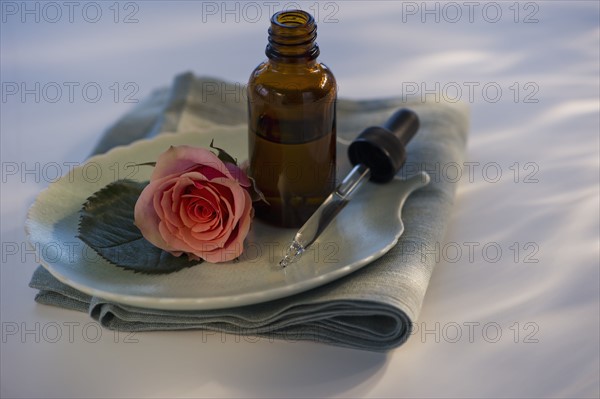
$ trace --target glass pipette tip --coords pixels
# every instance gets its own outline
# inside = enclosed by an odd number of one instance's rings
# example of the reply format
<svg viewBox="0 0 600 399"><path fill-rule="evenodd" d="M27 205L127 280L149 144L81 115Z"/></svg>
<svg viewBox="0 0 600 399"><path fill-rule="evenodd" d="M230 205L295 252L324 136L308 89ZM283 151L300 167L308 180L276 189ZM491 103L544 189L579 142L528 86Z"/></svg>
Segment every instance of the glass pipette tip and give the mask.
<svg viewBox="0 0 600 399"><path fill-rule="evenodd" d="M314 243L314 242L337 215L346 205L358 189L364 182L369 180L371 173L370 168L363 164L357 164L329 196L324 201L320 206L300 229L295 236L285 255L279 264L283 269L298 260L308 247Z"/></svg>

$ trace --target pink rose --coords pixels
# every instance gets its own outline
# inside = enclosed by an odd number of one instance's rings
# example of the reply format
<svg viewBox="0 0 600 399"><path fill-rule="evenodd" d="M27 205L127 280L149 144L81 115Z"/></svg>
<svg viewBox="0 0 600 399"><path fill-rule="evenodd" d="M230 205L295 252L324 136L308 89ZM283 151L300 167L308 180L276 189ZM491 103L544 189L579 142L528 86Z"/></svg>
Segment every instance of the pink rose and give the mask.
<svg viewBox="0 0 600 399"><path fill-rule="evenodd" d="M251 184L244 172L234 164L221 161L217 156L207 149L187 146L171 147L159 156L149 183L138 198L134 211L135 223L146 239L154 245L177 256L185 253L193 259L202 259L214 263L233 260L242 253L244 240L249 231L252 217L252 202L248 189Z"/></svg>

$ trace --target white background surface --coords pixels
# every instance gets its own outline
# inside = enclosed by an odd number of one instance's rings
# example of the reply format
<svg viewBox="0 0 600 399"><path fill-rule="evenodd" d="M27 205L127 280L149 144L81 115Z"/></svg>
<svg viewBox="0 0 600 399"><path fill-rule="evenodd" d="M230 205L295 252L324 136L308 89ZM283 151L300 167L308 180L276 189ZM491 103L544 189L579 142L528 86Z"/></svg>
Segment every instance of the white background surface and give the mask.
<svg viewBox="0 0 600 399"><path fill-rule="evenodd" d="M318 11L320 58L334 70L342 97L365 98L396 96L416 87L428 90L427 101L436 101L435 91L471 104L472 124L468 148L473 174L463 164L454 213L414 336L404 346L384 355L307 343L281 342L198 332L118 334L101 329L85 314L34 304L34 291L26 287L37 261L25 245L23 225L28 206L56 175L56 164L66 173L70 162L82 163L105 128L133 106L123 96L139 89L131 98L141 100L155 88L168 85L176 74L187 71L243 82L264 56L270 7L280 10L287 2L257 2L250 8L243 3L138 1L128 3L97 2L102 14L97 22L93 3L75 1L71 23L68 6L58 1L62 16L42 2L2 2L1 36L1 143L2 177L1 210L2 235L1 298L1 397L241 397L315 397L599 397L599 384L599 4L595 1L465 3L409 2L303 2L303 9ZM81 93L84 84L102 88L102 95L93 103L94 92ZM454 179L456 170L440 170L437 178ZM60 99L52 88L54 82L64 90ZM35 92L21 96L22 83ZM66 87L76 84L71 102ZM39 11L39 16L25 13L24 7ZM135 23L123 23L131 12Z"/></svg>

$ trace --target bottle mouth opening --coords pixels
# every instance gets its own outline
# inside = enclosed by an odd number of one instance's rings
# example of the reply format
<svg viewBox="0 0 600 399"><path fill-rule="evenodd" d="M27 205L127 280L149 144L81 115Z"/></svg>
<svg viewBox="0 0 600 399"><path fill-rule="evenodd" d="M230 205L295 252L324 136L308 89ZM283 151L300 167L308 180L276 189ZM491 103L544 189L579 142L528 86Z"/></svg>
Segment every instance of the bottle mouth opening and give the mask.
<svg viewBox="0 0 600 399"><path fill-rule="evenodd" d="M302 10L291 10L287 11L282 11L275 13L272 17L271 21L272 23L284 28L295 28L304 26L308 26L314 23L314 18L308 13Z"/></svg>
<svg viewBox="0 0 600 399"><path fill-rule="evenodd" d="M290 62L294 62L302 60L314 60L319 54L319 50L315 40L317 36L317 26L313 17L307 12L300 10L288 10L275 13L271 18L271 25L268 30L269 36L269 43L266 49L267 56L271 59L281 59Z"/></svg>

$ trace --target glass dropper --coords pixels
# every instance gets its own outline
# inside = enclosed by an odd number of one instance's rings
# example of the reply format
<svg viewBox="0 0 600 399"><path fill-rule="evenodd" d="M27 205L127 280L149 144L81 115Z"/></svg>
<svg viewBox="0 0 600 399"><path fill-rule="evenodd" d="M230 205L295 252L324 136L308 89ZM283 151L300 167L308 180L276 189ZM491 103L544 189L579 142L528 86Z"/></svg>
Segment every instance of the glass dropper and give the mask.
<svg viewBox="0 0 600 399"><path fill-rule="evenodd" d="M351 171L311 216L305 224L300 229L295 236L284 257L280 262L280 266L284 268L295 261L320 235L322 232L345 206L361 185L370 178L371 174L370 168L363 164L357 164Z"/></svg>
<svg viewBox="0 0 600 399"><path fill-rule="evenodd" d="M317 239L363 184L369 180L381 183L389 182L403 165L406 159L405 147L418 130L419 126L419 119L415 113L407 109L401 109L392 115L383 127L375 126L365 129L351 144L348 149L348 155L354 167L350 172L312 215L296 234L279 265L284 268L297 260Z"/></svg>

